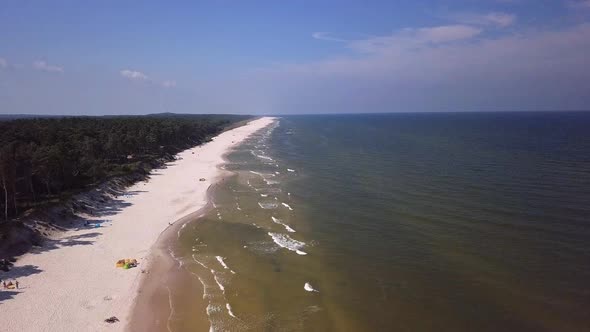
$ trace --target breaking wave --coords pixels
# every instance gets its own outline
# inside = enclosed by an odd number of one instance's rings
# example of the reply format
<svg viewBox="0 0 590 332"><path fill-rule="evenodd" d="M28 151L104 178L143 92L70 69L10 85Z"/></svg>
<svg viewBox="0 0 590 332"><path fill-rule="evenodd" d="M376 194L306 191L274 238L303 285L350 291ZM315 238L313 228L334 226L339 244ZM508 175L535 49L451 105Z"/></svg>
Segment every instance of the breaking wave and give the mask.
<svg viewBox="0 0 590 332"><path fill-rule="evenodd" d="M305 245L305 243L297 240L293 239L286 234L278 233L268 232L268 234L273 240L279 246L289 250L295 252L300 255L307 255L307 253L301 250Z"/></svg>
<svg viewBox="0 0 590 332"><path fill-rule="evenodd" d="M313 288L309 282L306 282L304 286L304 289L309 292L319 292L319 291Z"/></svg>
<svg viewBox="0 0 590 332"><path fill-rule="evenodd" d="M258 205L263 209L276 209L278 205L276 202L258 202Z"/></svg>
<svg viewBox="0 0 590 332"><path fill-rule="evenodd" d="M211 269L211 273L213 274L215 282L216 282L220 290L225 294L225 289L223 285L220 281L217 275L213 269Z"/></svg>
<svg viewBox="0 0 590 332"><path fill-rule="evenodd" d="M216 258L220 264L221 264L223 268L229 270L232 274L236 274L235 273L232 269L229 268L225 262L223 257L219 256L216 256Z"/></svg>
<svg viewBox="0 0 590 332"><path fill-rule="evenodd" d="M275 218L276 217L271 217L274 223L279 224L285 227L285 229L289 232L296 232L295 230L288 225L282 222L281 219Z"/></svg>
<svg viewBox="0 0 590 332"><path fill-rule="evenodd" d="M229 315L232 317L237 318L233 312L231 307L229 303L226 303L226 307Z"/></svg>

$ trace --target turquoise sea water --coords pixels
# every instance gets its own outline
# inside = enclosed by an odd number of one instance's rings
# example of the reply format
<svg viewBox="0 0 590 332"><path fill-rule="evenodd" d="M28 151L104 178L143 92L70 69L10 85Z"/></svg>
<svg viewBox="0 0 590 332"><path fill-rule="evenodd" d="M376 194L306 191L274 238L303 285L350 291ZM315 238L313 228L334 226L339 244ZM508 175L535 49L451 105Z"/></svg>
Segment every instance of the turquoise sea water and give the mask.
<svg viewBox="0 0 590 332"><path fill-rule="evenodd" d="M181 247L178 254L194 283L204 285L204 294L185 294L185 300L206 301L209 322L214 330L323 331L581 331L590 329L590 183L590 113L549 113L415 114L302 116L281 117L276 124L256 134L229 155L225 168L235 173L214 190L214 207L205 218L187 225L180 234ZM189 312L175 318L172 326L190 326Z"/></svg>

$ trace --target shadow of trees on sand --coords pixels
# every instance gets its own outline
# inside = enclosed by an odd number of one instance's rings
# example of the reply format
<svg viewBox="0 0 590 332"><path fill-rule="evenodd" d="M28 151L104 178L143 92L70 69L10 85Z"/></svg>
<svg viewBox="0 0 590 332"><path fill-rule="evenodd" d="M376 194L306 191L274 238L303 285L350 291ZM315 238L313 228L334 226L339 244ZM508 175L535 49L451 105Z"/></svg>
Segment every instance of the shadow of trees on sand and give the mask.
<svg viewBox="0 0 590 332"><path fill-rule="evenodd" d="M16 295L20 293L19 291L7 290L4 290L0 291L0 305L2 305L3 301L13 299Z"/></svg>
<svg viewBox="0 0 590 332"><path fill-rule="evenodd" d="M43 272L38 266L34 265L24 265L22 266L14 266L10 271L1 273L0 275L0 279L5 280L12 279L16 279L36 274Z"/></svg>
<svg viewBox="0 0 590 332"><path fill-rule="evenodd" d="M34 254L37 254L57 249L64 247L70 247L84 245L90 245L94 243L96 238L103 234L99 232L89 232L91 233L77 234L73 235L64 237L57 239L45 239L42 246L33 247L30 252Z"/></svg>
<svg viewBox="0 0 590 332"><path fill-rule="evenodd" d="M139 190L129 191L112 188L108 188L108 195L98 190L80 195L68 203L47 210L43 213L32 217L28 224L39 230L41 237L38 241L31 241L22 245L22 253L27 251L32 254L39 254L66 247L83 246L93 245L102 234L101 229L108 226L111 221L108 217L115 215L132 205L127 199L146 191ZM8 272L0 272L0 280L10 281L44 272L39 266L34 265L13 265ZM0 289L0 304L5 301L13 299L24 290Z"/></svg>
<svg viewBox="0 0 590 332"><path fill-rule="evenodd" d="M20 278L25 277L43 272L38 266L34 265L24 265L22 266L15 266L9 271L0 273L0 279L7 282L9 281L16 280ZM0 306L4 301L14 299L16 295L22 292L22 290L12 289L2 289L0 292Z"/></svg>

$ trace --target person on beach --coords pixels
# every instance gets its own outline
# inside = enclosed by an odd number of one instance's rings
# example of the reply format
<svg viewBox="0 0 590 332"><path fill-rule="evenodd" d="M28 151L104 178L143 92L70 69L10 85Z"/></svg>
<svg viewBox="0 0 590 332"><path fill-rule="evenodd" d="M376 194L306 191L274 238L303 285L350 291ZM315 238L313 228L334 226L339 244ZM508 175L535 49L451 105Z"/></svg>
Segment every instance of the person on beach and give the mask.
<svg viewBox="0 0 590 332"><path fill-rule="evenodd" d="M3 281L3 288L6 289L7 287L6 281Z"/></svg>
<svg viewBox="0 0 590 332"><path fill-rule="evenodd" d="M18 280L15 280L15 285L16 289L19 289L19 284Z"/></svg>

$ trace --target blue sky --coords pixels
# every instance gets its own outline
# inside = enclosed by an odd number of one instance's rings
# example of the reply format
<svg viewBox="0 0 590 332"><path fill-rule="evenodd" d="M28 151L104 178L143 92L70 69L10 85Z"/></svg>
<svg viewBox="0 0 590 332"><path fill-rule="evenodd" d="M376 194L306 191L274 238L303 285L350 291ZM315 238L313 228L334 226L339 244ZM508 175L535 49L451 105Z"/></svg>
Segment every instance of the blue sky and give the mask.
<svg viewBox="0 0 590 332"><path fill-rule="evenodd" d="M102 1L93 3L78 1L21 1L0 2L0 113L69 114L141 114L158 112L279 114L304 113L451 111L590 110L590 0L526 0L294 1Z"/></svg>

